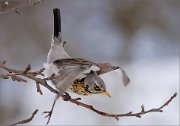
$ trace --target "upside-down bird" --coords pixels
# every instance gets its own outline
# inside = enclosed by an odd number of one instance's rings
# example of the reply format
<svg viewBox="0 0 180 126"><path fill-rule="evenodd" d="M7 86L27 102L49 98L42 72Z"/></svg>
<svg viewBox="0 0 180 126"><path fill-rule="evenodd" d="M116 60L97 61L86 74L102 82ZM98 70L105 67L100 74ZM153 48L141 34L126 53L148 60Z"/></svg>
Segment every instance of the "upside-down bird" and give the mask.
<svg viewBox="0 0 180 126"><path fill-rule="evenodd" d="M55 86L61 93L65 93L68 91L81 95L85 95L86 96L94 94L99 94L101 93L107 96L110 96L108 92L106 90L106 86L104 82L100 77L99 75L118 69L122 70L122 78L124 86L126 86L129 84L130 80L126 73L125 72L122 68L118 66L114 66L108 63L95 63L91 61L81 58L73 58L65 51L64 47L67 41L62 41L61 36L61 23L60 10L56 8L56 9L53 10L54 16L54 36L52 37L51 46L49 52L48 51L47 61L44 65L44 67L46 71L48 76L52 76L53 75L56 77L52 79L52 82ZM59 97L57 95L56 99Z"/></svg>

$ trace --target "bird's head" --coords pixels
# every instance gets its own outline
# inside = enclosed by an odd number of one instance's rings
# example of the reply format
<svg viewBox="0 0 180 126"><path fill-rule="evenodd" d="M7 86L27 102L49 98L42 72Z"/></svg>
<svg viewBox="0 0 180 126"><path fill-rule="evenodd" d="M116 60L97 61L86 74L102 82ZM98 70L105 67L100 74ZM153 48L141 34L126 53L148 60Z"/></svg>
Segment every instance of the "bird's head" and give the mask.
<svg viewBox="0 0 180 126"><path fill-rule="evenodd" d="M89 75L89 77L86 77L84 81L85 89L87 92L94 94L101 94L101 93L105 95L106 96L111 97L109 93L106 91L106 86L103 80L97 75L95 74L91 74L93 75Z"/></svg>

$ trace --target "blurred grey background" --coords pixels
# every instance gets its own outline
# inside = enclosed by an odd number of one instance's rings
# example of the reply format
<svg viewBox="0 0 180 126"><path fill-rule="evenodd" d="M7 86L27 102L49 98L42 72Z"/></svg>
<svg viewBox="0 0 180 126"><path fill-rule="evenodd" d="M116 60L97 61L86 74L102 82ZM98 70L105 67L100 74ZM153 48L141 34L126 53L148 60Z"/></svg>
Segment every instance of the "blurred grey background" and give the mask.
<svg viewBox="0 0 180 126"><path fill-rule="evenodd" d="M62 23L62 32L63 40L67 40L66 49L73 57L80 57L97 62L106 62L123 67L131 78L131 82L129 86L125 88L120 83L117 72L112 72L102 76L112 97L111 99L107 98L102 95L97 95L86 97L82 96L82 100L86 103L91 104L98 109L112 113L125 113L131 111L136 112L140 111L140 107L143 103L146 109L160 106L175 92L179 92L179 67L180 15L180 1L176 0L160 0L156 1L140 0L129 1L121 0L46 0L35 6L29 6L18 10L24 14L22 15L13 12L0 14L0 61L6 60L8 66L19 69L23 69L30 63L34 70L40 69L46 60L46 56L50 47L50 42L53 32L53 17L52 10L57 7L61 9ZM43 118L42 112L50 109L54 98L54 94L42 87L44 95L42 96L36 92L35 83L29 79L27 84L14 82L11 80L4 80L0 79L0 125L9 124L29 117L36 108L40 110L34 119L27 125L42 125L46 123L47 119ZM179 96L165 108L163 113L152 113L145 115L140 119L135 117L128 117L122 118L118 121L112 118L104 117L88 110L70 103L59 100L56 105L50 123L51 125L70 124L83 125L87 124L95 125L99 124L120 125L179 125ZM9 2L9 6L17 6L25 0L5 0ZM74 97L78 97L76 94L70 94ZM4 1L1 0L2 5Z"/></svg>

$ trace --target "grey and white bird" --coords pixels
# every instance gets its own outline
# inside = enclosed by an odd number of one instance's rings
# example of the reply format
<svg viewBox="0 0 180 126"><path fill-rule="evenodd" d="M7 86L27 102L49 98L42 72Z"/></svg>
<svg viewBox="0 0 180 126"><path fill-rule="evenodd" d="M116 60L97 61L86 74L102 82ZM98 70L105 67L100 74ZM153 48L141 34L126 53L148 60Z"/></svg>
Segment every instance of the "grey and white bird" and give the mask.
<svg viewBox="0 0 180 126"><path fill-rule="evenodd" d="M67 41L62 41L61 36L61 23L60 10L56 8L53 10L54 16L54 36L52 37L50 50L49 50L46 63L44 63L44 67L48 77L53 75L56 77L52 80L52 82L55 86L60 92L62 94L63 94L67 95L66 91L70 91L80 95L83 95L88 96L94 94L99 94L101 93L105 95L110 97L109 93L106 90L106 86L104 82L100 77L99 75L118 69L122 70L122 77L124 86L126 86L129 84L130 80L129 78L123 69L117 66L112 66L111 64L107 63L95 63L91 61L86 60L82 58L73 58L65 51L64 47ZM60 95L57 95L55 99L52 107L50 111L43 113L47 113L49 114L45 117L49 117L47 124L48 124L55 104Z"/></svg>
<svg viewBox="0 0 180 126"><path fill-rule="evenodd" d="M112 66L111 64L107 63L95 63L91 61L86 60L82 58L73 58L65 51L64 47L67 41L62 42L61 37L60 13L60 12L59 8L53 10L54 14L54 35L51 42L51 47L48 54L47 58L47 62L44 64L44 68L46 69L48 77L49 76L54 75L57 77L51 81L56 87L57 89L63 93L64 93L68 90L78 94L85 95L95 94L102 93L106 95L111 96L107 93L106 89L106 86L104 82L100 77L101 74L106 73L113 70L119 69L122 71L122 75L123 83L125 86L129 84L130 80L129 78L123 69L117 66Z"/></svg>

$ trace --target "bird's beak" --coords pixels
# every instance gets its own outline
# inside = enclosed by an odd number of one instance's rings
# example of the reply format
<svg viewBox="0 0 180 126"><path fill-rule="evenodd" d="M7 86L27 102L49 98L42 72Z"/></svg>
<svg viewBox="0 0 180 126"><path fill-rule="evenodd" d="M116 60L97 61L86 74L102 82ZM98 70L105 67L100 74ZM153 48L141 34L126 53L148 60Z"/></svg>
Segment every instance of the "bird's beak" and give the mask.
<svg viewBox="0 0 180 126"><path fill-rule="evenodd" d="M102 93L106 96L110 97L111 98L110 94L106 91L105 91Z"/></svg>

